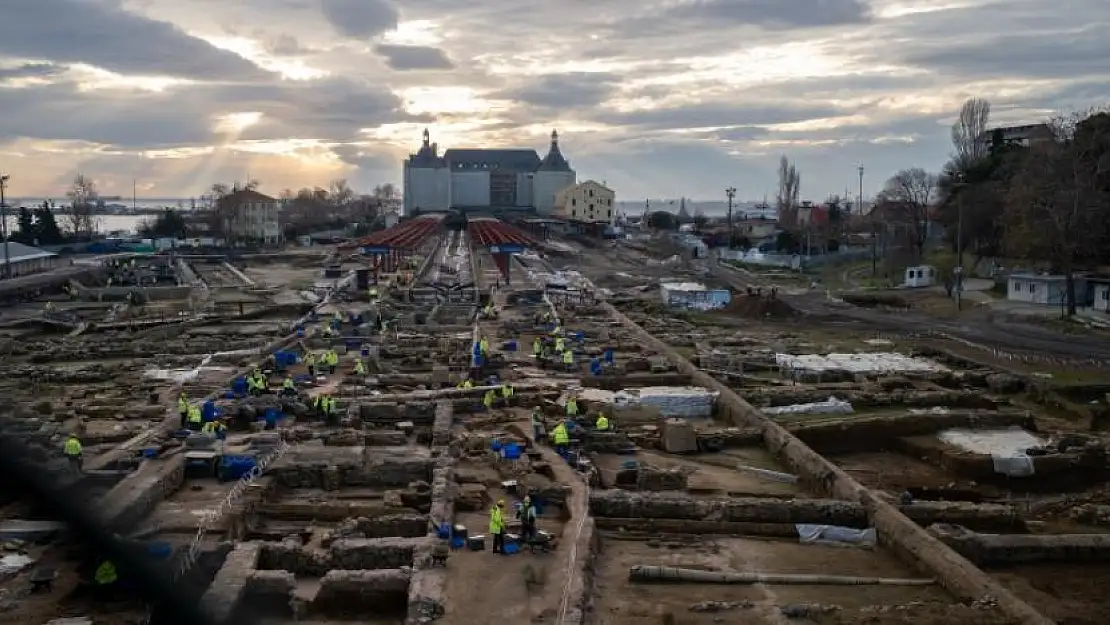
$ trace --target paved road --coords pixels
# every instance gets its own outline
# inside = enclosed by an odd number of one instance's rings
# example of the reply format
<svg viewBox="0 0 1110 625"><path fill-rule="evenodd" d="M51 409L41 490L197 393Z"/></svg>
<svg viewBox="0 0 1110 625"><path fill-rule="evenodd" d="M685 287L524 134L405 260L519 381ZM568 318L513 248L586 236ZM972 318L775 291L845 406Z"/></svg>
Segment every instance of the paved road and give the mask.
<svg viewBox="0 0 1110 625"><path fill-rule="evenodd" d="M1057 332L1050 329L1025 323L997 320L946 320L912 312L891 312L862 308L830 301L823 291L810 291L803 293L780 293L779 297L803 314L825 321L838 321L855 322L877 332L904 333L931 332L945 333L971 342L1016 352L1032 352L1065 358L1110 360L1110 341L1090 336L1078 337ZM712 273L736 289L759 285L759 280L747 272L714 265L711 269Z"/></svg>

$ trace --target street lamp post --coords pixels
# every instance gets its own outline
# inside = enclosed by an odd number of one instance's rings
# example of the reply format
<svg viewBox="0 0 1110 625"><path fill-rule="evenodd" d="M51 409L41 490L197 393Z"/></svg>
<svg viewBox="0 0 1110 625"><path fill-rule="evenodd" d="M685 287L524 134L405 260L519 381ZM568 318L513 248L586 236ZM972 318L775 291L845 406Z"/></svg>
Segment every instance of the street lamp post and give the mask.
<svg viewBox="0 0 1110 625"><path fill-rule="evenodd" d="M11 278L11 263L9 243L9 236L7 222L7 206L5 198L5 194L7 183L10 178L8 174L0 174L0 224L2 224L2 232L4 240L4 254L5 258L4 275L5 278Z"/></svg>
<svg viewBox="0 0 1110 625"><path fill-rule="evenodd" d="M734 245L733 224L733 203L736 193L736 189L733 187L729 187L725 190L728 201L728 249L732 250Z"/></svg>

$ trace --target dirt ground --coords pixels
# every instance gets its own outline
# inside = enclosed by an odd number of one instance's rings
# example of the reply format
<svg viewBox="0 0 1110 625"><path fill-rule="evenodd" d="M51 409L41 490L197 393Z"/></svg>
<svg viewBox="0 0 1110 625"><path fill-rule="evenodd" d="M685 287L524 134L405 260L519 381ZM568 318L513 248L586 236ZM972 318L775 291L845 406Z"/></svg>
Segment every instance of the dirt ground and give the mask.
<svg viewBox="0 0 1110 625"><path fill-rule="evenodd" d="M657 625L666 613L674 613L676 623L699 625L719 622L720 614L691 611L691 607L703 602L753 602L756 606L743 612L745 620L724 622L779 623L778 606L797 604L833 605L848 609L877 605L916 602L949 602L947 594L938 587L755 585L672 585L629 583L628 570L635 565L658 565L743 572L780 573L810 573L910 578L918 576L887 553L855 548L801 544L790 541L763 539L716 538L638 542L618 539L610 535L604 536L595 585L595 612L598 625Z"/></svg>
<svg viewBox="0 0 1110 625"><path fill-rule="evenodd" d="M990 571L991 575L1005 586L1047 617L1056 619L1066 625L1103 625L1109 621L1106 614L1110 614L1110 595L1105 591L1110 585L1110 565L1100 564L1056 564L1046 563L1033 566L1020 566Z"/></svg>
<svg viewBox="0 0 1110 625"><path fill-rule="evenodd" d="M585 485L570 467L548 448L540 447L545 459L550 462L560 483L572 485L572 493L568 498L569 521L565 523L559 519L557 510L546 511L538 520L538 528L559 536L559 547L553 552L532 554L526 550L511 556L493 555L490 550L492 545L487 539L486 550L481 552L455 551L448 562L446 614L439 622L443 625L470 625L476 623L511 622L519 623L551 621L556 618L568 581L568 574L584 555L573 549L574 540L582 526L578 522L586 513ZM472 535L488 535L488 514L481 512L456 513L456 523L466 525ZM488 489L492 499L505 498L510 508L514 499L498 489ZM532 576L542 582L530 588L524 581Z"/></svg>

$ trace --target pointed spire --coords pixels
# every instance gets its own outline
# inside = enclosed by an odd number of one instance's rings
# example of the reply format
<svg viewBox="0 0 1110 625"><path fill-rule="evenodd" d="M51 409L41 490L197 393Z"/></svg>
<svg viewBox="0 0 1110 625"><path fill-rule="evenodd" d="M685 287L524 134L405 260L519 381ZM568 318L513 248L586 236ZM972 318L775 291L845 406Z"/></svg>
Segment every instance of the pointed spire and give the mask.
<svg viewBox="0 0 1110 625"><path fill-rule="evenodd" d="M425 128L423 132L423 147L430 147L430 133L428 128Z"/></svg>
<svg viewBox="0 0 1110 625"><path fill-rule="evenodd" d="M561 171L566 172L571 171L569 164L561 153L558 144L558 135L557 131L553 129L551 133L551 142L549 152L542 161L538 171Z"/></svg>

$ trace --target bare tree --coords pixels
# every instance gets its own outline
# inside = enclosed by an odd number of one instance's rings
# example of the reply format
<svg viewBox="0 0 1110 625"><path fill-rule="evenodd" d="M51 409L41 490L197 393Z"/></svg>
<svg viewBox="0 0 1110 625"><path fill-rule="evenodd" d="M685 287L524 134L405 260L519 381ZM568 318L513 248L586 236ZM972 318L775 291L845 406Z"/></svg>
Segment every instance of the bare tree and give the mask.
<svg viewBox="0 0 1110 625"><path fill-rule="evenodd" d="M986 140L986 133L990 118L991 106L987 100L979 98L970 98L964 102L961 108L958 120L952 125L951 136L955 154L953 158L956 169L962 171L985 158L989 152L989 146Z"/></svg>
<svg viewBox="0 0 1110 625"><path fill-rule="evenodd" d="M780 225L786 228L794 228L797 224L797 212L800 194L800 174L795 165L784 154L780 160L778 175L778 191L776 196L777 212Z"/></svg>
<svg viewBox="0 0 1110 625"><path fill-rule="evenodd" d="M98 195L95 180L78 172L66 194L71 202L71 208L65 219L65 227L73 237L80 239L90 239L96 228L95 210L97 205Z"/></svg>
<svg viewBox="0 0 1110 625"><path fill-rule="evenodd" d="M912 249L914 262L920 262L924 255L924 247L928 237L931 212L935 203L938 177L920 168L911 168L900 171L888 180L878 199L882 219L886 220L888 229L900 229L904 231L906 238Z"/></svg>
<svg viewBox="0 0 1110 625"><path fill-rule="evenodd" d="M355 193L350 187L346 179L338 179L331 182L329 186L329 199L331 203L337 207L344 207L350 204L355 199Z"/></svg>
<svg viewBox="0 0 1110 625"><path fill-rule="evenodd" d="M1006 198L1005 225L1005 243L1011 252L1022 257L1051 263L1053 269L1064 274L1066 281L1065 301L1059 303L1066 306L1066 315L1074 315L1077 307L1074 273L1077 268L1098 258L1107 230L1106 212L1110 206L1110 114L1090 111L1055 119L1050 124L1057 141L1032 145L1019 174L1013 178Z"/></svg>

